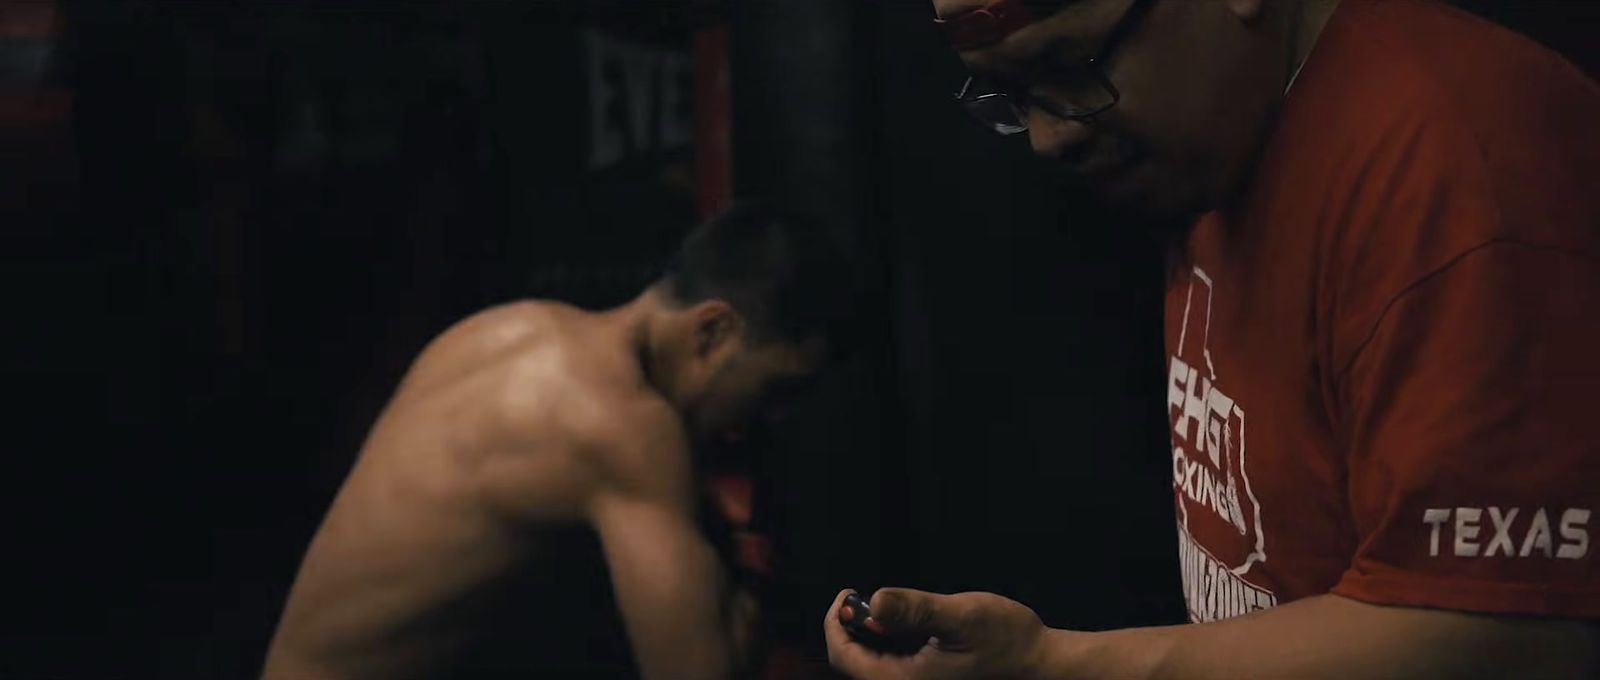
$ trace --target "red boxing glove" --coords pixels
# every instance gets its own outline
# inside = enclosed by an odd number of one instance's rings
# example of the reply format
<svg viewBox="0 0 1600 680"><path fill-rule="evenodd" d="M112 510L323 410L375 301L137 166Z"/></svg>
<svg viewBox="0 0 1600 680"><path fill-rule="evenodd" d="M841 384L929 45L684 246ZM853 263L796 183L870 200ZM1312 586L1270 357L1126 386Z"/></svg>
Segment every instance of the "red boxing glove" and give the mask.
<svg viewBox="0 0 1600 680"><path fill-rule="evenodd" d="M753 482L749 476L741 474L725 474L708 478L704 484L704 489L711 506L729 532L729 556L735 568L742 572L762 577L771 576L773 569L772 557L773 551L772 541L769 536L755 528L755 495Z"/></svg>

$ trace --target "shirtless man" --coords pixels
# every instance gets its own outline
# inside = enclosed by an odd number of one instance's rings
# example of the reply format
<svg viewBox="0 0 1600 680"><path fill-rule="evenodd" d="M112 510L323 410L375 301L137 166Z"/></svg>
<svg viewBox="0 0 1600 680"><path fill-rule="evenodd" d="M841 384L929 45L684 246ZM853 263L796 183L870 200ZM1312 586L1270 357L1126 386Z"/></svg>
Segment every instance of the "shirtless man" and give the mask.
<svg viewBox="0 0 1600 680"><path fill-rule="evenodd" d="M851 298L838 254L801 226L761 208L742 206L694 230L660 281L620 308L595 313L552 302L528 301L488 309L445 331L420 354L380 418L306 554L265 661L264 680L458 677L469 644L495 609L516 608L561 627L566 619L596 616L592 611L553 610L537 601L504 601L507 585L541 564L568 558L541 537L575 527L592 529L604 554L612 589L641 674L648 678L725 678L746 665L753 606L735 593L718 554L697 523L697 450L739 435L744 427L775 414L836 350Z"/></svg>

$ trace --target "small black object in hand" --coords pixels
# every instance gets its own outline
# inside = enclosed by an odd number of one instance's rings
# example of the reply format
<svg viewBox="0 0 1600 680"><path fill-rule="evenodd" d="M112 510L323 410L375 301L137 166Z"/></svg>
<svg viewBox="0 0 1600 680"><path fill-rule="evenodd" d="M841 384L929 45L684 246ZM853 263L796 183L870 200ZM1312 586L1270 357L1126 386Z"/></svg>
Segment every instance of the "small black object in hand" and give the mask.
<svg viewBox="0 0 1600 680"><path fill-rule="evenodd" d="M841 624L856 642L880 652L902 655L910 655L915 653L928 641L924 638L918 638L910 636L886 636L874 631L866 626L866 621L871 615L870 604L857 593L846 594L838 615Z"/></svg>

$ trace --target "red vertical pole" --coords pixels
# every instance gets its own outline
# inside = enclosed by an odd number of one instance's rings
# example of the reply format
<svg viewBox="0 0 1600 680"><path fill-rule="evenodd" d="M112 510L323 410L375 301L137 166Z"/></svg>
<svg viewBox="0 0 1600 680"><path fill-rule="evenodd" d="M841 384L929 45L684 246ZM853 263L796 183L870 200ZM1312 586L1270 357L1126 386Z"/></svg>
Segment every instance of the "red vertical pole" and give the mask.
<svg viewBox="0 0 1600 680"><path fill-rule="evenodd" d="M702 218L710 217L728 207L733 198L732 111L731 70L729 64L729 34L727 24L721 16L706 12L707 20L698 30L694 38L694 158L698 210Z"/></svg>
<svg viewBox="0 0 1600 680"><path fill-rule="evenodd" d="M704 2L699 9L704 20L694 36L694 160L698 211L702 219L707 219L726 209L733 200L732 99L729 30L726 20L714 7L706 8ZM771 569L770 545L763 536L748 530L753 510L753 484L746 474L733 473L714 476L707 481L708 492L734 527L739 560L744 568L762 571ZM764 680L782 680L796 676L797 656L792 649L779 645L758 673Z"/></svg>

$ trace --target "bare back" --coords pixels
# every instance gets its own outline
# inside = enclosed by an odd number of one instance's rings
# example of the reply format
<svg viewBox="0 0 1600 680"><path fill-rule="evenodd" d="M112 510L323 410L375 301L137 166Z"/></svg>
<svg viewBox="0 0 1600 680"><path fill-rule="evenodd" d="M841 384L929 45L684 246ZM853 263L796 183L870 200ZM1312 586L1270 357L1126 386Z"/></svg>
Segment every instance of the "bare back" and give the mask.
<svg viewBox="0 0 1600 680"><path fill-rule="evenodd" d="M495 308L468 319L441 336L419 358L380 417L305 557L268 657L266 679L418 677L444 671L496 605L504 588L541 555L541 532L584 526L589 503L607 471L586 444L596 428L633 426L616 418L618 413L662 413L665 405L644 385L636 360L624 346L599 332L595 315L560 305L528 302ZM669 458L651 462L688 479L688 461ZM660 429L662 419L638 427Z"/></svg>

